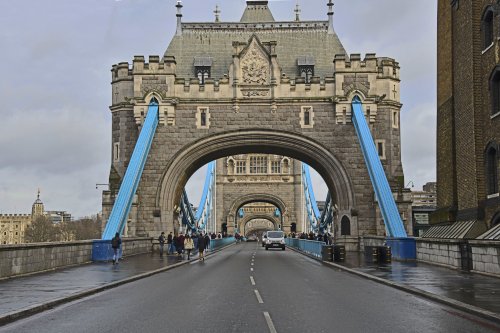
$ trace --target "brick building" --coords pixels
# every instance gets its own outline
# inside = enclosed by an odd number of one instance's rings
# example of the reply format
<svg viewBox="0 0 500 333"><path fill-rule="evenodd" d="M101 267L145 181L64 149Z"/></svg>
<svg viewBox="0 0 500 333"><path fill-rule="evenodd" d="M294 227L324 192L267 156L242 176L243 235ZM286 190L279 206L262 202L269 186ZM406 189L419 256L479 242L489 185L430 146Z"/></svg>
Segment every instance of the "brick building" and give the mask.
<svg viewBox="0 0 500 333"><path fill-rule="evenodd" d="M438 209L432 219L432 223L463 221L475 221L477 230L489 228L500 223L499 172L500 114L500 68L499 64L500 46L500 19L499 12L500 6L496 0L438 0L438 69L437 176L437 193Z"/></svg>

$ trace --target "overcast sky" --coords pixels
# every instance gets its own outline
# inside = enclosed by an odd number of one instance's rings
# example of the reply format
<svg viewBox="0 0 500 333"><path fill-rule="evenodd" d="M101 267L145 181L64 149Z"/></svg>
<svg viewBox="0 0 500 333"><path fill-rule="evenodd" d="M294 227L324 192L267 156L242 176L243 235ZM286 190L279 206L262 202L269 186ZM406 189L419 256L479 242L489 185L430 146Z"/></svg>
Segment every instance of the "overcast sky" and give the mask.
<svg viewBox="0 0 500 333"><path fill-rule="evenodd" d="M0 115L1 119L0 142L0 213L29 213L39 187L46 210L67 210L77 217L94 214L101 210L101 188L96 191L96 183L107 183L111 158L110 69L113 64L123 61L131 62L134 55L163 55L175 30L175 0L17 0L0 2ZM435 179L436 75L436 0L335 0L335 29L348 53L370 53L395 58L401 65L403 111L401 117L403 164L407 183L412 180L417 188ZM185 0L183 11L185 22L213 21L215 4L221 7L223 21L239 21L245 6L245 0ZM303 20L327 20L326 0L300 0ZM293 20L296 0L269 1L275 20ZM204 173L199 171L189 183L188 192L192 202L197 204ZM316 198L322 201L326 194L326 187L316 178Z"/></svg>

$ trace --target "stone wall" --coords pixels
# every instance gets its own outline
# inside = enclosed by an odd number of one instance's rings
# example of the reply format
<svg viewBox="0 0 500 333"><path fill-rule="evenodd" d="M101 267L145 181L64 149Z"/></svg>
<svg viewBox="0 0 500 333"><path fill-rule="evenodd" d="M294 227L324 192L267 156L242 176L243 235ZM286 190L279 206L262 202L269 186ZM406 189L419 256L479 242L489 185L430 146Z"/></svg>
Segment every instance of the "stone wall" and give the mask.
<svg viewBox="0 0 500 333"><path fill-rule="evenodd" d="M472 240L468 242L470 243L472 249L473 271L478 272L497 275L500 276L500 241L486 241Z"/></svg>
<svg viewBox="0 0 500 333"><path fill-rule="evenodd" d="M92 252L92 240L85 241L40 243L13 245L4 245L0 246L0 279L4 278L50 270L69 266L85 264L91 262ZM152 252L151 238L123 238L123 256L129 256L142 253Z"/></svg>
<svg viewBox="0 0 500 333"><path fill-rule="evenodd" d="M417 239L417 261L426 262L454 268L461 268L460 242L463 240L425 239Z"/></svg>

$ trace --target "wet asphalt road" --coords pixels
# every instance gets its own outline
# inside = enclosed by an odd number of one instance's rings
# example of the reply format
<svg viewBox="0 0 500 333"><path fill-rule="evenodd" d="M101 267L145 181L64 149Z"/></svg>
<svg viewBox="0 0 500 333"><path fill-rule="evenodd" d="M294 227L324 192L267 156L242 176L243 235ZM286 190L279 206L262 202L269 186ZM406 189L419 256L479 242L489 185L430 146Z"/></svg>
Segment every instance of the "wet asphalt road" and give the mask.
<svg viewBox="0 0 500 333"><path fill-rule="evenodd" d="M339 272L320 263L289 250L266 251L255 243L244 243L229 248L209 258L203 263L196 262L77 301L0 328L0 332L225 332L273 332L273 327L278 332L499 332L500 327L485 320L343 272Z"/></svg>

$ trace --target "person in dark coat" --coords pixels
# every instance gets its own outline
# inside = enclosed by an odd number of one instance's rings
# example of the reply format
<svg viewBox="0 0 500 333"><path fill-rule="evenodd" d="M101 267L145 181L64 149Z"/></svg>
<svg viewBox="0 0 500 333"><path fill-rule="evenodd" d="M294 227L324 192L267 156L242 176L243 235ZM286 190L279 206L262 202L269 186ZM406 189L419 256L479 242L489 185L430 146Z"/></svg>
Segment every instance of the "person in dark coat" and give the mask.
<svg viewBox="0 0 500 333"><path fill-rule="evenodd" d="M173 241L174 241L173 237L172 232L170 232L167 238L167 255L169 254L173 254L175 250Z"/></svg>
<svg viewBox="0 0 500 333"><path fill-rule="evenodd" d="M181 232L177 239L176 248L177 248L178 256L181 256L184 250L184 242L185 238L182 232Z"/></svg>
<svg viewBox="0 0 500 333"><path fill-rule="evenodd" d="M208 251L208 250L210 247L210 243L211 239L209 235L207 234L209 233L205 234L204 238L205 240L205 251L209 252Z"/></svg>
<svg viewBox="0 0 500 333"><path fill-rule="evenodd" d="M117 232L111 242L112 248L114 253L113 258L113 265L118 264L119 259L119 255L120 255L119 251L122 241L118 232Z"/></svg>
<svg viewBox="0 0 500 333"><path fill-rule="evenodd" d="M198 249L199 253L199 261L203 261L205 260L204 256L204 252L206 248L206 243L205 245L206 239L205 237L201 232L198 237L197 244Z"/></svg>

